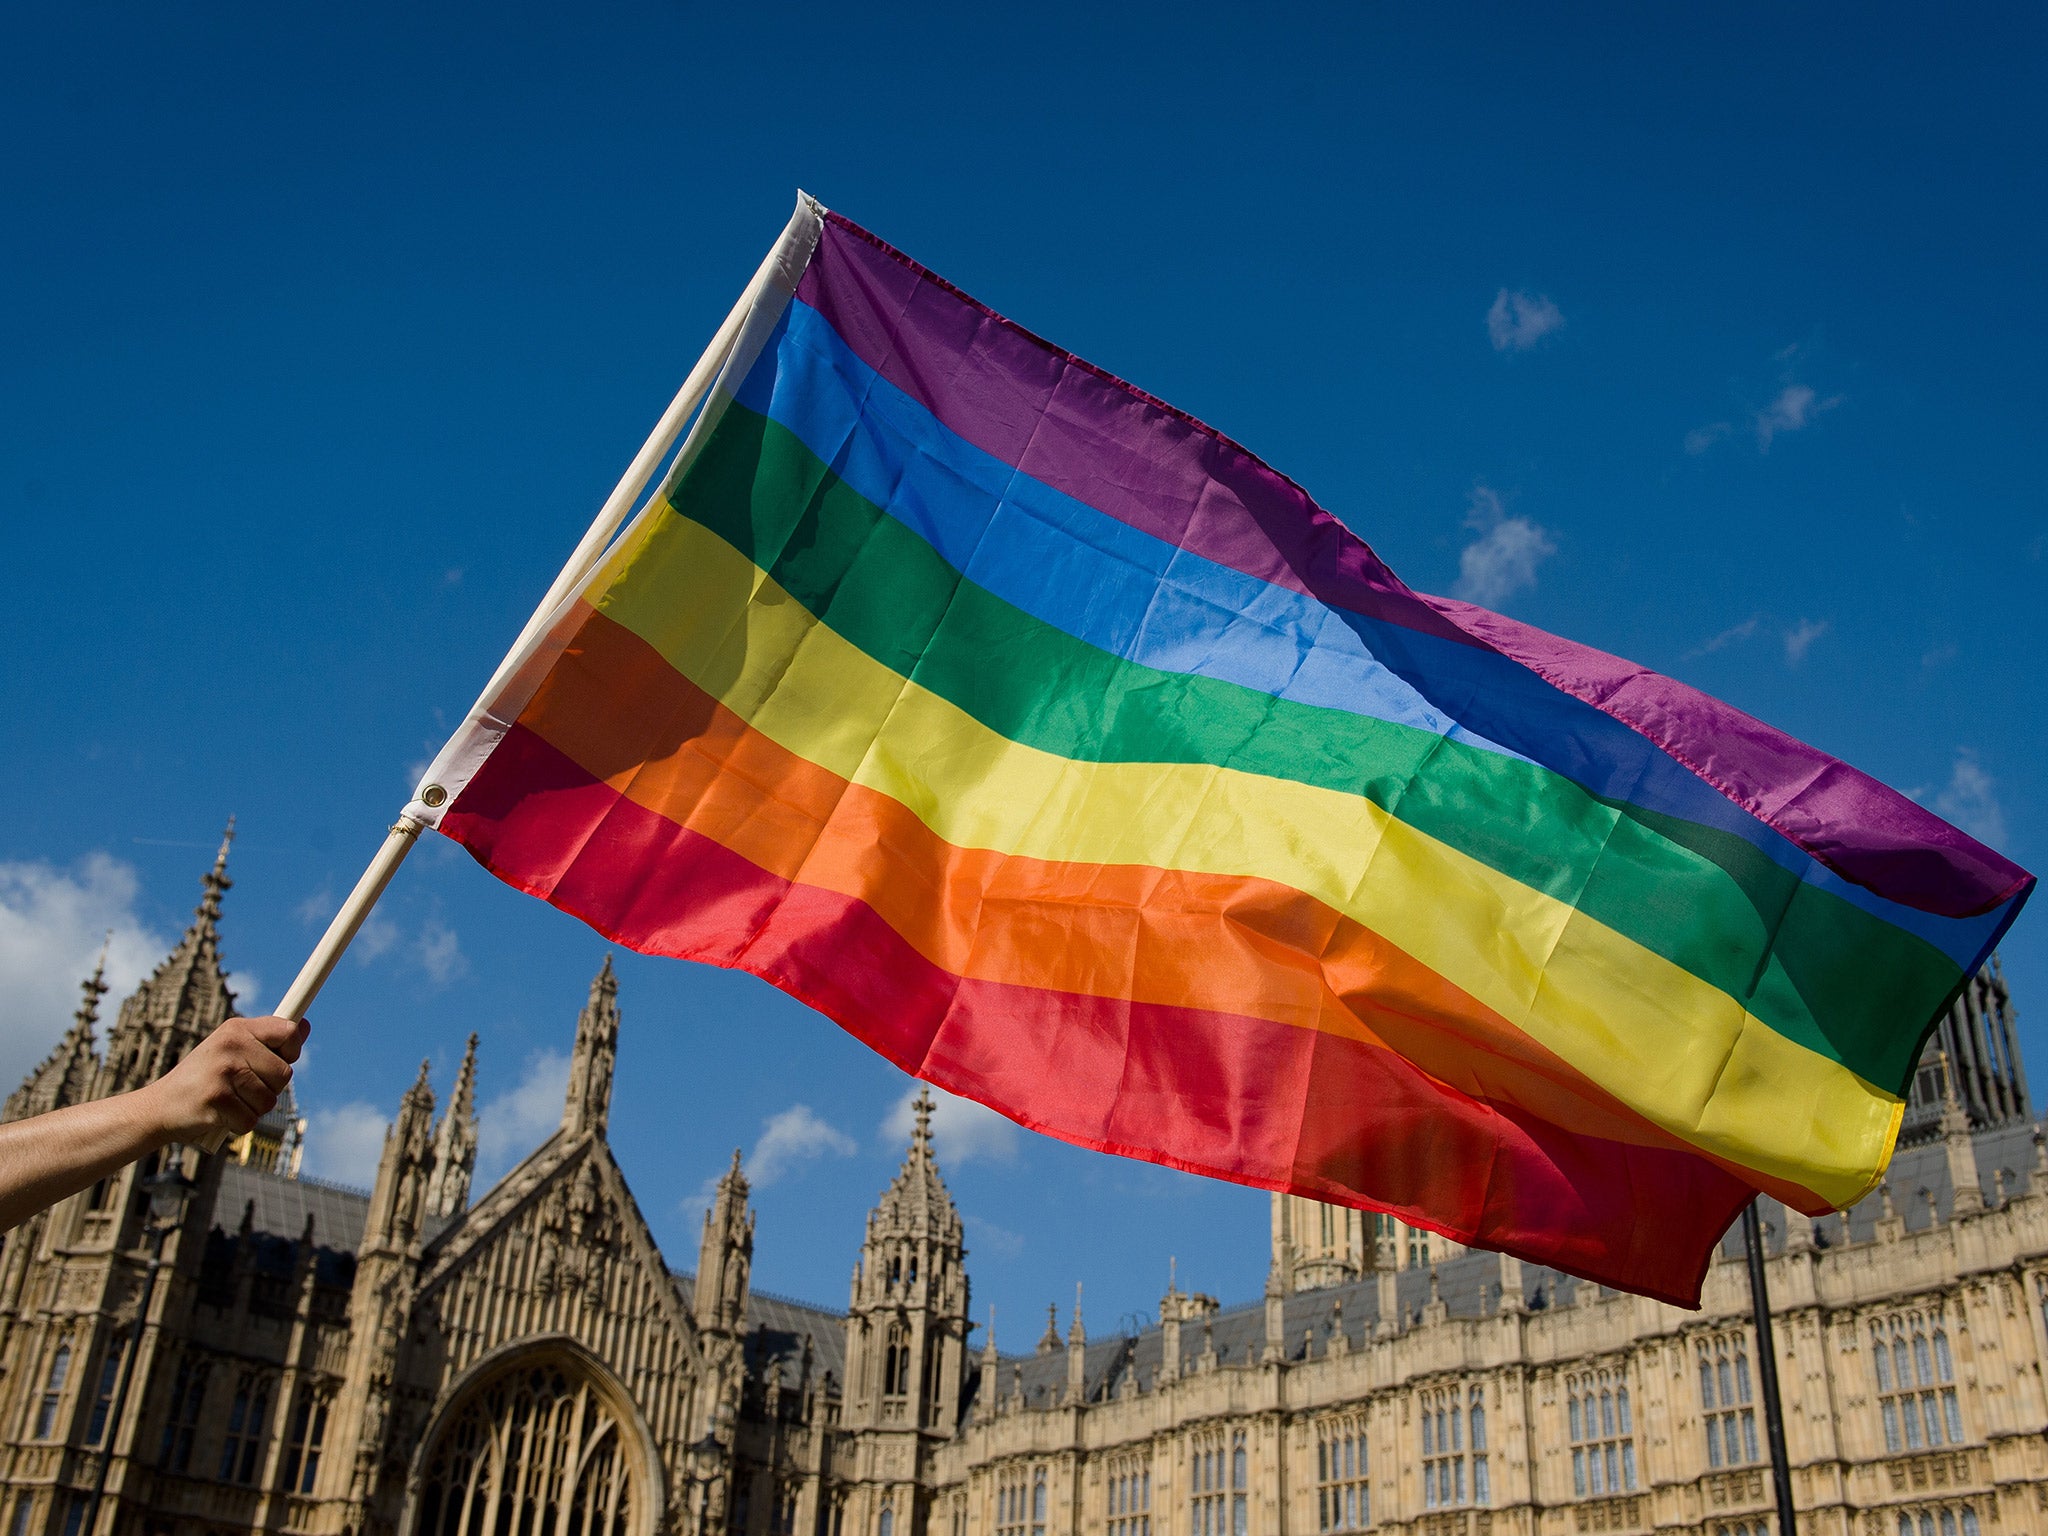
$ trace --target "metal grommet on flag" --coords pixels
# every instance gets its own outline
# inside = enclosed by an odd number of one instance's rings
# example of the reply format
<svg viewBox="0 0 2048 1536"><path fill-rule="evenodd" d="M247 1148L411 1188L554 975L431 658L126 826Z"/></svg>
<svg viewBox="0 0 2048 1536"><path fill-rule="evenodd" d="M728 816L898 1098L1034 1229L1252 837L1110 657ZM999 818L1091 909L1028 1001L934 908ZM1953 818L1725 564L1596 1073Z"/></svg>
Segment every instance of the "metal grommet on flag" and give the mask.
<svg viewBox="0 0 2048 1536"><path fill-rule="evenodd" d="M447 802L448 796L446 789L438 784L430 784L423 787L420 793L420 801L429 808L438 809Z"/></svg>

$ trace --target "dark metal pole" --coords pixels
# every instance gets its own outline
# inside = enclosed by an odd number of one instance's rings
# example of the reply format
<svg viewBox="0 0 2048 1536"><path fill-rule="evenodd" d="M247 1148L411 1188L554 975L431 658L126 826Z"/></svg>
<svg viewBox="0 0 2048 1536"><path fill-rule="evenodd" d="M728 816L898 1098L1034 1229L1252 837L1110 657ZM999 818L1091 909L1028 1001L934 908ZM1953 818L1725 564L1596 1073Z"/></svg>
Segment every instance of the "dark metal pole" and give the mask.
<svg viewBox="0 0 2048 1536"><path fill-rule="evenodd" d="M1756 1200L1744 1207L1743 1226L1758 1356L1758 1371L1778 1519L1778 1536L1796 1536L1796 1524L1767 1285L1761 1226Z"/></svg>

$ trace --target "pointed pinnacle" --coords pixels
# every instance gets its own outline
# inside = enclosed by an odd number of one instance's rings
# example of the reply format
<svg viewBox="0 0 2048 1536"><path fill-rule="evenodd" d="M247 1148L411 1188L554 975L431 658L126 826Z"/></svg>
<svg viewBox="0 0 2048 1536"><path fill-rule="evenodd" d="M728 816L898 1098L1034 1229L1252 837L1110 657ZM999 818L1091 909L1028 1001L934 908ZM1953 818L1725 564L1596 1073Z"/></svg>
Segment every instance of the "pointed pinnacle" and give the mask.
<svg viewBox="0 0 2048 1536"><path fill-rule="evenodd" d="M235 816L230 814L213 867L202 878L203 895L195 914L202 923L208 923L219 918L221 910L221 895L234 884L225 874L230 847L235 835Z"/></svg>
<svg viewBox="0 0 2048 1536"><path fill-rule="evenodd" d="M103 978L108 944L104 942L93 972L82 984L82 997L80 1006L75 1015L77 1027L89 1031L96 1021L99 1001L109 990ZM111 933L109 929L108 938L110 943Z"/></svg>
<svg viewBox="0 0 2048 1536"><path fill-rule="evenodd" d="M478 1034L473 1032L468 1036L465 1052L450 1094L449 1105L449 1117L470 1115L474 1095L474 1088Z"/></svg>

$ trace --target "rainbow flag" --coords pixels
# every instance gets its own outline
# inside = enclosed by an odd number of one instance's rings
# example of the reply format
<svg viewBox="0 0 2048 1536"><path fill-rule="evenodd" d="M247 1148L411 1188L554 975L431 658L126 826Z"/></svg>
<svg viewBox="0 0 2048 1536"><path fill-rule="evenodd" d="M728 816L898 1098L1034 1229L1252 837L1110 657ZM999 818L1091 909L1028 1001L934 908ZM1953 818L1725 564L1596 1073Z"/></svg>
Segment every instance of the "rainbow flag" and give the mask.
<svg viewBox="0 0 2048 1536"><path fill-rule="evenodd" d="M907 1071L1075 1144L1367 1209L1654 1297L1693 1306L1715 1240L1756 1190L1814 1214L1862 1198L1888 1163L1921 1040L2016 915L2033 877L1877 781L1677 682L1474 606L1413 592L1301 488L1216 431L995 314L860 228L806 200L780 246L777 270L665 481L495 700L478 709L428 774L447 799L410 806L498 875L634 949L748 970L820 1010Z"/></svg>

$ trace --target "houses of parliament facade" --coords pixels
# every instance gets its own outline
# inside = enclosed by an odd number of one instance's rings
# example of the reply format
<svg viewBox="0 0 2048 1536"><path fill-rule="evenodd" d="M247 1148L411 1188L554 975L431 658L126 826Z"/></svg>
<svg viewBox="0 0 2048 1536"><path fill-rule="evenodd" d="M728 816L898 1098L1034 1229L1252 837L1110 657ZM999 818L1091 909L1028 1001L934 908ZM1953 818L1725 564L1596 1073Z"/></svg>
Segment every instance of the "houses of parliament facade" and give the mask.
<svg viewBox="0 0 2048 1536"><path fill-rule="evenodd" d="M751 1287L753 1216L738 1155L718 1185L689 1274L660 1253L606 1140L621 1011L608 961L580 1011L560 1127L491 1189L475 1191L474 1042L443 1102L422 1070L397 1103L368 1195L299 1177L290 1102L219 1156L176 1147L29 1220L0 1247L0 1536L211 1536L260 1531L352 1536L1537 1536L1643 1532L1762 1536L1773 1526L1748 1296L1738 1242L1711 1269L1701 1312L1685 1312L1352 1211L1276 1195L1265 1295L1233 1308L1171 1284L1146 1330L1090 1338L1078 1310L1020 1355L974 1339L961 1219L940 1173L923 1101L902 1167L869 1215L845 1309L791 1303ZM2048 1156L2031 1113L2006 987L1994 964L1968 987L1930 1044L1887 1184L1857 1209L1817 1221L1767 1205L1770 1294L1796 1505L1814 1536L2005 1536L2048 1531ZM164 1070L232 1010L219 952L225 849L184 938L100 1035L98 978L53 1051L5 1104L8 1118L130 1089Z"/></svg>

